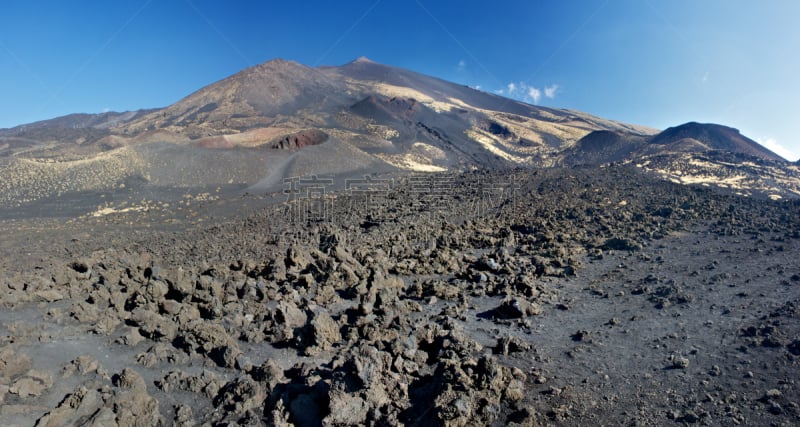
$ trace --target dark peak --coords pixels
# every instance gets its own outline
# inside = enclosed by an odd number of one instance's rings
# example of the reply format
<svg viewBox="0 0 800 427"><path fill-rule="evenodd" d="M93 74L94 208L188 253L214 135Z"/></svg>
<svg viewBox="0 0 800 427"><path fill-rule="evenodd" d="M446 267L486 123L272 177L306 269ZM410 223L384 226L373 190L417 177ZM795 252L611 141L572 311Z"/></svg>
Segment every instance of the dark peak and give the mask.
<svg viewBox="0 0 800 427"><path fill-rule="evenodd" d="M689 122L684 124L668 128L653 138L652 142L658 144L664 144L672 142L677 139L688 138L693 138L705 142L710 142L710 140L729 139L733 139L739 142L745 139L737 129L721 125L715 124L693 122Z"/></svg>
<svg viewBox="0 0 800 427"><path fill-rule="evenodd" d="M634 142L640 141L643 138L638 135L617 130L595 130L582 138L576 143L575 147L579 149L588 150L605 149L603 148L619 145L628 145Z"/></svg>
<svg viewBox="0 0 800 427"><path fill-rule="evenodd" d="M782 158L759 144L755 141L742 135L738 129L717 124L690 122L681 125L669 128L652 138L651 143L661 145L678 145L690 140L698 141L709 150L718 150L751 155L768 160L782 160Z"/></svg>
<svg viewBox="0 0 800 427"><path fill-rule="evenodd" d="M689 122L684 124L668 128L663 132L723 132L731 134L740 134L739 130L734 128L718 124L710 123Z"/></svg>

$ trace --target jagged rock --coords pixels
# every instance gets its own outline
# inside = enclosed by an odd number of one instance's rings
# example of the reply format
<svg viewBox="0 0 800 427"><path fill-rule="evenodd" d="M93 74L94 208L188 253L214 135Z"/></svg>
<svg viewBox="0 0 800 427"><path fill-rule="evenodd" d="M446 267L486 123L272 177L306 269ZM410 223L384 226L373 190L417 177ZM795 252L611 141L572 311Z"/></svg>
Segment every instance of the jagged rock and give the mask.
<svg viewBox="0 0 800 427"><path fill-rule="evenodd" d="M188 325L187 330L181 334L181 339L188 348L205 354L209 354L213 351L227 347L236 344L228 334L224 327L218 324L199 320Z"/></svg>
<svg viewBox="0 0 800 427"><path fill-rule="evenodd" d="M285 380L283 369L272 359L268 359L258 367L254 368L251 374L256 381L267 383L269 391L279 383Z"/></svg>
<svg viewBox="0 0 800 427"><path fill-rule="evenodd" d="M402 279L396 275L388 274L382 269L374 268L373 266L368 284L368 288L377 290L386 288L389 289L402 289L405 285Z"/></svg>
<svg viewBox="0 0 800 427"><path fill-rule="evenodd" d="M163 277L167 284L168 288L164 298L171 300L181 302L187 300L192 294L194 290L194 283L190 274L185 271L180 267L173 269L168 269L163 272Z"/></svg>
<svg viewBox="0 0 800 427"><path fill-rule="evenodd" d="M498 271L501 269L501 265L493 258L485 257L480 260L476 266L480 270Z"/></svg>
<svg viewBox="0 0 800 427"><path fill-rule="evenodd" d="M173 421L173 425L180 427L188 427L196 425L197 423L193 415L192 407L186 405L180 404L176 404L174 410L175 408L175 415Z"/></svg>
<svg viewBox="0 0 800 427"><path fill-rule="evenodd" d="M435 410L430 414L422 414L416 416L431 422L446 425L462 426L478 424L483 425L491 424L497 420L502 404L522 399L525 394L524 385L525 375L499 365L494 357L484 356L477 360L468 360L460 362L454 358L440 361L429 385L425 385L433 394L427 397L433 400Z"/></svg>
<svg viewBox="0 0 800 427"><path fill-rule="evenodd" d="M535 279L532 275L528 274L524 274L515 278L513 285L513 289L520 294L528 298L536 298L540 296L542 292L537 285Z"/></svg>
<svg viewBox="0 0 800 427"><path fill-rule="evenodd" d="M52 376L48 373L35 370L30 370L19 378L14 381L9 388L8 392L11 394L17 395L23 398L32 397L37 397L53 385L53 381Z"/></svg>
<svg viewBox="0 0 800 427"><path fill-rule="evenodd" d="M319 305L325 306L339 302L340 300L335 287L330 285L320 285L317 290L314 300Z"/></svg>
<svg viewBox="0 0 800 427"><path fill-rule="evenodd" d="M98 371L100 367L99 362L89 355L81 355L62 368L62 375L65 377L69 377L77 373L81 375L86 375L90 373Z"/></svg>
<svg viewBox="0 0 800 427"><path fill-rule="evenodd" d="M114 395L112 409L119 427L134 427L148 425L157 425L161 423L162 418L160 414L158 401L149 395L142 389L136 389Z"/></svg>
<svg viewBox="0 0 800 427"><path fill-rule="evenodd" d="M221 408L232 414L240 414L248 410L259 407L264 404L265 394L263 387L258 383L246 377L242 377L233 380L224 385L213 402L216 407Z"/></svg>
<svg viewBox="0 0 800 427"><path fill-rule="evenodd" d="M167 393L170 393L177 390L187 390L187 381L188 375L182 371L170 371L169 373L159 380L155 380L155 385L161 390Z"/></svg>
<svg viewBox="0 0 800 427"><path fill-rule="evenodd" d="M235 359L235 363L234 367L239 370L249 372L253 367L252 362L249 357L243 354L239 354Z"/></svg>
<svg viewBox="0 0 800 427"><path fill-rule="evenodd" d="M497 345L493 349L493 353L496 354L508 355L512 353L519 352L527 351L531 349L531 346L527 343L515 337L507 336L499 339Z"/></svg>
<svg viewBox="0 0 800 427"><path fill-rule="evenodd" d="M167 363L174 364L183 363L188 360L188 356L171 345L160 343L150 347L147 351L137 354L136 359L135 357L136 362L147 368L150 368L162 363Z"/></svg>
<svg viewBox="0 0 800 427"><path fill-rule="evenodd" d="M89 323L93 324L97 323L100 317L101 313L95 306L85 301L79 301L81 302L74 303L70 309L70 316L81 323Z"/></svg>
<svg viewBox="0 0 800 427"><path fill-rule="evenodd" d="M308 354L313 354L330 349L336 343L341 340L341 335L339 329L339 324L324 310L320 310L314 314L303 334L303 339Z"/></svg>
<svg viewBox="0 0 800 427"><path fill-rule="evenodd" d="M115 330L121 323L121 320L112 312L108 311L104 311L101 315L100 313L98 320L94 324L91 330L93 332L102 335L111 335Z"/></svg>
<svg viewBox="0 0 800 427"><path fill-rule="evenodd" d="M162 302L167 294L169 290L169 288L167 284L159 280L149 280L146 284L140 291L142 295L145 299L147 303L158 304Z"/></svg>
<svg viewBox="0 0 800 427"><path fill-rule="evenodd" d="M272 326L269 331L273 338L274 342L280 342L289 341L293 339L295 335L295 329L303 327L307 321L307 315L292 303L285 301L281 301L271 312Z"/></svg>
<svg viewBox="0 0 800 427"><path fill-rule="evenodd" d="M511 401L517 401L522 400L525 396L525 390L524 383L517 379L512 379L509 383L504 392L504 397Z"/></svg>
<svg viewBox="0 0 800 427"><path fill-rule="evenodd" d="M130 321L134 326L138 326L140 333L144 336L153 340L168 341L174 340L178 333L178 326L172 321L162 316L155 312L141 308L135 308L131 314Z"/></svg>
<svg viewBox="0 0 800 427"><path fill-rule="evenodd" d="M453 285L441 280L436 280L427 282L422 286L427 287L431 287L429 291L425 292L426 295L433 295L440 299L449 300L458 298L463 292L458 286Z"/></svg>
<svg viewBox="0 0 800 427"><path fill-rule="evenodd" d="M117 343L129 346L135 346L139 343L145 339L139 332L139 329L134 327L127 327L128 332L123 335L116 340Z"/></svg>
<svg viewBox="0 0 800 427"><path fill-rule="evenodd" d="M58 406L37 420L36 425L44 427L57 427L67 425L75 425L80 418L85 417L89 417L100 408L101 401L100 394L95 390L91 390L83 386L81 386L73 392L65 396Z"/></svg>
<svg viewBox="0 0 800 427"><path fill-rule="evenodd" d="M224 384L215 373L209 370L203 370L201 374L195 376L189 375L182 371L171 371L161 379L155 382L156 386L163 391L168 393L177 390L194 392L213 399L217 396L219 391Z"/></svg>
<svg viewBox="0 0 800 427"><path fill-rule="evenodd" d="M332 391L329 396L329 402L330 414L325 417L322 421L322 425L326 427L363 425L367 418L368 410L369 409L365 400L358 396L339 391Z"/></svg>
<svg viewBox="0 0 800 427"><path fill-rule="evenodd" d="M573 341L580 342L590 342L591 332L586 330L579 330L570 336Z"/></svg>
<svg viewBox="0 0 800 427"><path fill-rule="evenodd" d="M237 361L243 354L241 350L234 344L214 348L208 355L213 360L220 366L230 368L236 367Z"/></svg>
<svg viewBox="0 0 800 427"><path fill-rule="evenodd" d="M688 368L690 363L689 359L681 356L675 355L674 355L670 358L671 363L671 367L677 369L684 369Z"/></svg>
<svg viewBox="0 0 800 427"><path fill-rule="evenodd" d="M306 249L298 245L294 245L287 250L285 261L286 267L291 271L301 272L307 268L313 261L313 260Z"/></svg>
<svg viewBox="0 0 800 427"><path fill-rule="evenodd" d="M290 417L289 411L285 407L283 399L279 399L276 404L274 409L270 411L268 420L270 425L273 425L277 427L295 427L296 424L289 421Z"/></svg>
<svg viewBox="0 0 800 427"><path fill-rule="evenodd" d="M504 300L502 304L491 311L491 316L498 319L522 319L541 314L541 309L537 304L529 302L521 298L511 297Z"/></svg>
<svg viewBox="0 0 800 427"><path fill-rule="evenodd" d="M37 420L36 426L53 427L68 425L106 425L124 427L129 427L161 424L163 420L160 415L158 401L147 394L145 388L117 389L102 394L96 390L81 386L73 392L67 395L58 406Z"/></svg>
<svg viewBox="0 0 800 427"><path fill-rule="evenodd" d="M146 384L144 378L138 373L132 369L126 368L119 374L115 375L113 379L114 383L117 387L133 389L146 389Z"/></svg>
<svg viewBox="0 0 800 427"><path fill-rule="evenodd" d="M381 352L373 346L361 346L352 359L352 363L356 375L364 387L368 388L377 382L381 380L382 374L385 368L384 359ZM391 356L389 355L388 360L391 361Z"/></svg>
<svg viewBox="0 0 800 427"><path fill-rule="evenodd" d="M32 366L31 359L25 354L14 352L9 346L4 348L0 349L0 383L5 384L9 384L11 380L29 370Z"/></svg>

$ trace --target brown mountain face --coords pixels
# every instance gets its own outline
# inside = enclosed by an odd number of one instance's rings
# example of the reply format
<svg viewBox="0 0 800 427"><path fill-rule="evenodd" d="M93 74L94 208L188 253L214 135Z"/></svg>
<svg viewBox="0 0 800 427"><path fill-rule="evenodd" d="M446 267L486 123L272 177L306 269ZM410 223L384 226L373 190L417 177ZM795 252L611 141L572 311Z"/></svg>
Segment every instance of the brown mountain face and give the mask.
<svg viewBox="0 0 800 427"><path fill-rule="evenodd" d="M749 192L772 188L770 194L795 195L797 165L784 162L780 157L728 127L690 123L663 131L612 121L575 111L534 106L421 74L361 58L343 66L311 68L291 61L277 59L245 70L206 87L165 108L122 113L76 114L0 131L0 201L19 205L74 191L115 189L133 177L141 185L195 188L223 185L261 191L281 183L283 177L300 174L337 175L386 171L437 172L493 168L595 165L613 162L631 162L674 181L686 182L692 171L702 170L703 182L719 183L730 179L716 174L724 162L715 158L732 152L766 168L777 178L769 183L759 182L758 171L746 172ZM703 155L703 163L694 158Z"/></svg>
<svg viewBox="0 0 800 427"><path fill-rule="evenodd" d="M172 105L127 123L115 129L116 133L134 135L150 130L161 129L180 134L192 139L223 134L234 134L260 127L267 127L288 116L298 115L311 119L316 111L323 111L345 105L350 101L342 84L329 78L318 70L290 61L274 60L245 70L230 77L201 89Z"/></svg>

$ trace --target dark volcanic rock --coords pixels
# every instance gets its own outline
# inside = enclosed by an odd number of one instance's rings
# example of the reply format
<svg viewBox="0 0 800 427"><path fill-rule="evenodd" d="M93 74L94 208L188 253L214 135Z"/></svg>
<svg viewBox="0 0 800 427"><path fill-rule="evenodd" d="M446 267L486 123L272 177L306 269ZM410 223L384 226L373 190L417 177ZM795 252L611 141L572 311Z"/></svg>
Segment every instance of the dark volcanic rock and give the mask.
<svg viewBox="0 0 800 427"><path fill-rule="evenodd" d="M532 303L522 298L508 298L499 306L489 312L490 316L497 319L522 319L540 314L542 310L536 303Z"/></svg>
<svg viewBox="0 0 800 427"><path fill-rule="evenodd" d="M354 202L344 193L331 197L325 220L288 223L283 207L248 212L244 218L175 230L176 223L138 235L128 229L95 231L96 241L73 242L68 258L85 264L82 274L63 260L16 274L0 274L3 303L14 302L0 321L0 417L16 411L46 425L123 424L132 418L146 425L181 423L188 425L514 425L693 422L796 424L796 391L792 387L798 332L794 258L798 243L797 204L744 198L659 182L622 164L599 168L455 174L448 208L437 211L419 205L420 194L401 184L376 207ZM498 200L498 209L483 209L485 183L514 181L521 201ZM57 291L61 298L30 297L37 291ZM221 211L240 207L239 200L215 205ZM415 105L398 99L395 108ZM62 402L49 399L68 392Z"/></svg>

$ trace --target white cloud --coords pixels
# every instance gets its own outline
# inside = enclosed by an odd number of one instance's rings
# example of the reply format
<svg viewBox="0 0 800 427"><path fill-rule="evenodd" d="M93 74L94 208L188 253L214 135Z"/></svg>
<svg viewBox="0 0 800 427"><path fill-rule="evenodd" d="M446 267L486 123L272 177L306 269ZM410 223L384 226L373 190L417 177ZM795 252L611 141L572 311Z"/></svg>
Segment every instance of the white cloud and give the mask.
<svg viewBox="0 0 800 427"><path fill-rule="evenodd" d="M467 65L465 61L463 59L458 61L457 68L456 66L457 71L461 72L465 70Z"/></svg>
<svg viewBox="0 0 800 427"><path fill-rule="evenodd" d="M558 84L554 84L547 86L542 89L522 81L520 82L511 82L506 85L507 88L495 90L494 92L501 95L506 95L509 97L533 104L538 104L542 97L542 95L550 99L554 98L558 92L559 86Z"/></svg>
<svg viewBox="0 0 800 427"><path fill-rule="evenodd" d="M475 86L474 87L475 90L480 90L482 89L481 85L477 85Z"/></svg>
<svg viewBox="0 0 800 427"><path fill-rule="evenodd" d="M757 138L756 141L763 146L784 158L788 160L794 161L798 159L798 154L778 143L774 138L768 138Z"/></svg>
<svg viewBox="0 0 800 427"><path fill-rule="evenodd" d="M544 95L548 98L553 99L555 96L559 88L559 84L553 84L544 88Z"/></svg>
<svg viewBox="0 0 800 427"><path fill-rule="evenodd" d="M541 91L538 89L534 87L529 87L528 90L528 97L532 100L534 104L537 104L539 100L541 97Z"/></svg>

